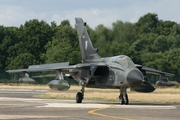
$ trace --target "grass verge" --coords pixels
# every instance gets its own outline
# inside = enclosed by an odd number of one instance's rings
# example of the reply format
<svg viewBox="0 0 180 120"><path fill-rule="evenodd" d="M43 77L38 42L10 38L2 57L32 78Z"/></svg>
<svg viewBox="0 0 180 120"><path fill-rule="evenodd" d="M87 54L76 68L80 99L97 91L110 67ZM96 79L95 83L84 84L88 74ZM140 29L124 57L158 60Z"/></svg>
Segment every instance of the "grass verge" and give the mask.
<svg viewBox="0 0 180 120"><path fill-rule="evenodd" d="M180 88L175 88L171 87L173 88L157 88L154 92L150 93L138 93L133 91L127 90L130 102L139 102L166 103L176 103L180 104ZM41 90L49 90L47 93L39 95L37 95L33 96L37 98L56 99L70 99L75 100L76 93L81 89L81 86L71 86L71 88L67 91L53 91L49 89L47 85L29 85L25 84L15 85L17 84L6 85L0 84L0 89L22 89ZM85 97L84 95L85 100L107 101L115 102L119 102L119 97L118 99L119 94L119 90L117 89L102 89L86 88L85 91Z"/></svg>
<svg viewBox="0 0 180 120"><path fill-rule="evenodd" d="M127 90L130 102L142 102L159 103L168 103L172 104L176 103L180 104L180 89L178 88L157 88L155 92L149 93L138 93L133 91ZM104 101L119 102L119 90L105 89L97 89L87 88L85 91L85 97L84 95L85 100L89 100ZM75 86L76 87L72 87L70 90L66 91L58 91L60 92L54 91L50 91L45 94L36 96L34 97L42 98L46 98L65 99L71 99L75 100L76 92L78 92L80 89L80 85L79 87Z"/></svg>

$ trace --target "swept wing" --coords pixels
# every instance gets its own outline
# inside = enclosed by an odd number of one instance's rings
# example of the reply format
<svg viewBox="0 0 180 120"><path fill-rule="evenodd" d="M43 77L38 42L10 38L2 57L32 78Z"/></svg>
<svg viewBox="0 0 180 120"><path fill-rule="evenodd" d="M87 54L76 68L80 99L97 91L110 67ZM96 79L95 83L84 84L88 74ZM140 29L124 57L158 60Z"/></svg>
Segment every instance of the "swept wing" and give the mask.
<svg viewBox="0 0 180 120"><path fill-rule="evenodd" d="M65 62L61 63L48 64L38 65L32 65L30 66L26 69L20 69L8 70L5 72L11 73L26 72L35 72L46 71L61 70L76 69L90 69L95 67L96 66L108 66L104 63L85 63L73 65L69 65L69 62Z"/></svg>

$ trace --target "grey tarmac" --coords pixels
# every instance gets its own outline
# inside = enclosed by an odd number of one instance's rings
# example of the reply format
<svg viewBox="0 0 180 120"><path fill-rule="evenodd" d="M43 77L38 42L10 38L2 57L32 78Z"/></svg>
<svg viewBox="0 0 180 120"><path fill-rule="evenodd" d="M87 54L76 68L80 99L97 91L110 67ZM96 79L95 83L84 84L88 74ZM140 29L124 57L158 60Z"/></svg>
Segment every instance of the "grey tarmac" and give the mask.
<svg viewBox="0 0 180 120"><path fill-rule="evenodd" d="M0 119L3 120L60 120L108 120L112 119L117 120L180 120L180 105L176 104L165 104L143 103L132 103L129 105L121 105L117 102L105 102L89 101L85 100L80 104L75 103L75 100L67 100L47 99L43 99L33 98L33 96L39 94L43 94L47 92L46 90L27 90L17 89L19 90L13 89L0 89Z"/></svg>

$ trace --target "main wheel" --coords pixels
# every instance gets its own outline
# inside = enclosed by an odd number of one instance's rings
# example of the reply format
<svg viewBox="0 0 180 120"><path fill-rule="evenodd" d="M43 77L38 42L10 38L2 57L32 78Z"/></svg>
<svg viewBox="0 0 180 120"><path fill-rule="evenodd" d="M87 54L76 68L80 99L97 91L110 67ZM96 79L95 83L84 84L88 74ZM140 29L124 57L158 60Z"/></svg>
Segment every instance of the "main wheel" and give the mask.
<svg viewBox="0 0 180 120"><path fill-rule="evenodd" d="M130 104L129 103L128 95L126 93L125 95L125 100L124 100L126 105Z"/></svg>
<svg viewBox="0 0 180 120"><path fill-rule="evenodd" d="M76 95L76 103L82 103L83 95L81 92L78 92Z"/></svg>
<svg viewBox="0 0 180 120"><path fill-rule="evenodd" d="M120 94L119 99L120 99L120 103L121 105L125 104L124 97L123 99L123 94Z"/></svg>

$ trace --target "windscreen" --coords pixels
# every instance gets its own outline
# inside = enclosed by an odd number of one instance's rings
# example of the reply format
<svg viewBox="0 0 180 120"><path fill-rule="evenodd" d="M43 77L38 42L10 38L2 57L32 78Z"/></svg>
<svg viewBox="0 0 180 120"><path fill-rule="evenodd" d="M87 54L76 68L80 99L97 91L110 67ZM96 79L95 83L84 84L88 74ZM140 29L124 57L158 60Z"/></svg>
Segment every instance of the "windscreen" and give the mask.
<svg viewBox="0 0 180 120"><path fill-rule="evenodd" d="M125 68L130 67L135 67L134 63L133 62L129 57L125 56L120 56L116 58L115 62L121 65L123 65L121 66Z"/></svg>

